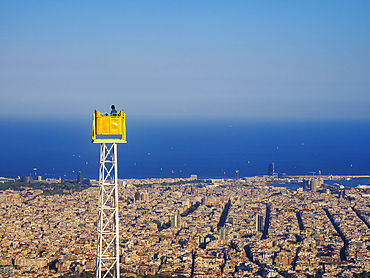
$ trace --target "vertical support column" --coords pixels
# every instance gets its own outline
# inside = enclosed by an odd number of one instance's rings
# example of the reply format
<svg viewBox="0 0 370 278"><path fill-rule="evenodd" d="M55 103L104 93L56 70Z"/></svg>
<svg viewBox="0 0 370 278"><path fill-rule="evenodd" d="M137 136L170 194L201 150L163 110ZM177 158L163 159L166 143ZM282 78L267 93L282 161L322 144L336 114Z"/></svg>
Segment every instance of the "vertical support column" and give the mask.
<svg viewBox="0 0 370 278"><path fill-rule="evenodd" d="M115 211L115 254L114 254L116 259L115 278L120 278L119 256L119 216L118 195L118 172L117 147L117 143L113 143L113 149L115 165L114 168L114 183L115 191L115 207L114 205Z"/></svg>
<svg viewBox="0 0 370 278"><path fill-rule="evenodd" d="M96 271L95 276L97 278L119 278L120 273L119 264L119 223L118 200L118 186L117 153L117 144L113 143L109 144L101 143L100 156L99 187L99 203L98 210L97 233Z"/></svg>

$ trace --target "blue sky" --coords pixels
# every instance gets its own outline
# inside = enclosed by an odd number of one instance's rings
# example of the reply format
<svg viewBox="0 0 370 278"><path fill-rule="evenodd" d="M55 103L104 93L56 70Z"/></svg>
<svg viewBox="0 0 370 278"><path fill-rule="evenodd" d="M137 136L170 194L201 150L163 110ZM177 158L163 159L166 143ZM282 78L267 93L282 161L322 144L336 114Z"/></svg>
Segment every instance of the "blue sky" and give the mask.
<svg viewBox="0 0 370 278"><path fill-rule="evenodd" d="M111 104L131 115L198 116L219 116L289 118L370 118L370 1L0 1L0 114L10 116L19 113L30 115L44 114L67 115L90 115L94 109L108 111Z"/></svg>

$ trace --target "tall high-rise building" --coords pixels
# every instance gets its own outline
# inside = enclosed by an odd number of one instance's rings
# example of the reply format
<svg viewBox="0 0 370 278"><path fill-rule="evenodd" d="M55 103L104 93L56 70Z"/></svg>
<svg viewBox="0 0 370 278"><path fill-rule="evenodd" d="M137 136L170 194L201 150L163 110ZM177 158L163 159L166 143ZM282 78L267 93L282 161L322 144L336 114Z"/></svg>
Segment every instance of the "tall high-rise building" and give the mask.
<svg viewBox="0 0 370 278"><path fill-rule="evenodd" d="M180 228L181 226L181 216L178 211L178 213L177 214L171 215L170 219L171 223L171 228Z"/></svg>
<svg viewBox="0 0 370 278"><path fill-rule="evenodd" d="M273 176L274 174L274 163L270 163L268 166L268 174L269 176Z"/></svg>
<svg viewBox="0 0 370 278"><path fill-rule="evenodd" d="M264 225L263 220L263 216L259 214L257 214L256 217L256 231L259 232L263 232Z"/></svg>
<svg viewBox="0 0 370 278"><path fill-rule="evenodd" d="M220 239L226 241L228 240L227 229L226 227L222 227L221 229L220 227L219 236L220 234Z"/></svg>
<svg viewBox="0 0 370 278"><path fill-rule="evenodd" d="M313 177L310 181L310 190L314 192L318 191L317 190L317 180L314 178Z"/></svg>
<svg viewBox="0 0 370 278"><path fill-rule="evenodd" d="M145 202L148 201L149 197L148 192L147 191L143 191L140 195L140 200Z"/></svg>
<svg viewBox="0 0 370 278"><path fill-rule="evenodd" d="M141 194L139 190L135 192L135 196L133 197L135 197L135 201L140 201L141 199Z"/></svg>
<svg viewBox="0 0 370 278"><path fill-rule="evenodd" d="M81 171L78 171L77 174L77 183L80 183L78 184L82 183L82 175Z"/></svg>
<svg viewBox="0 0 370 278"><path fill-rule="evenodd" d="M239 170L236 170L235 173L235 179L238 180L239 178Z"/></svg>

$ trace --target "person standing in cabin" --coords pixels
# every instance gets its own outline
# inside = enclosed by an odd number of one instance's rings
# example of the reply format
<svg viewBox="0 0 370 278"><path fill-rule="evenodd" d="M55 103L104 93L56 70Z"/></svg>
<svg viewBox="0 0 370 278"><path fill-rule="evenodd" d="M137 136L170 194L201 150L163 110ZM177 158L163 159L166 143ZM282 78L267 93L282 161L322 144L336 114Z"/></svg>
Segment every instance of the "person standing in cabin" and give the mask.
<svg viewBox="0 0 370 278"><path fill-rule="evenodd" d="M111 116L117 116L117 111L115 109L115 105L112 105L111 108L112 109L111 112Z"/></svg>

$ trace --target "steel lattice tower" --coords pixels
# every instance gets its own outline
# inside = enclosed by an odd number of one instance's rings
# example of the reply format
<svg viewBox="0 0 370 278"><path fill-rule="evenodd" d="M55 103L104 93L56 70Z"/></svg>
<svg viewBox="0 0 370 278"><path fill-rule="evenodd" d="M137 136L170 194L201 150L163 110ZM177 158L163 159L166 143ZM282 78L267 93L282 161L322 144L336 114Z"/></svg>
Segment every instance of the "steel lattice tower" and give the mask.
<svg viewBox="0 0 370 278"><path fill-rule="evenodd" d="M105 144L107 143L101 143L100 154L99 188L99 203L98 210L97 233L96 273L96 278L115 277L113 278L119 277L119 223L118 200L117 162L117 143Z"/></svg>
<svg viewBox="0 0 370 278"><path fill-rule="evenodd" d="M126 143L125 115L122 110L119 113L108 116L108 113L102 114L97 110L93 115L93 130L92 141L95 143L100 143L100 156L98 209L97 232L96 270L95 278L120 278L119 255L119 218L118 195L118 179L117 156L117 143Z"/></svg>

